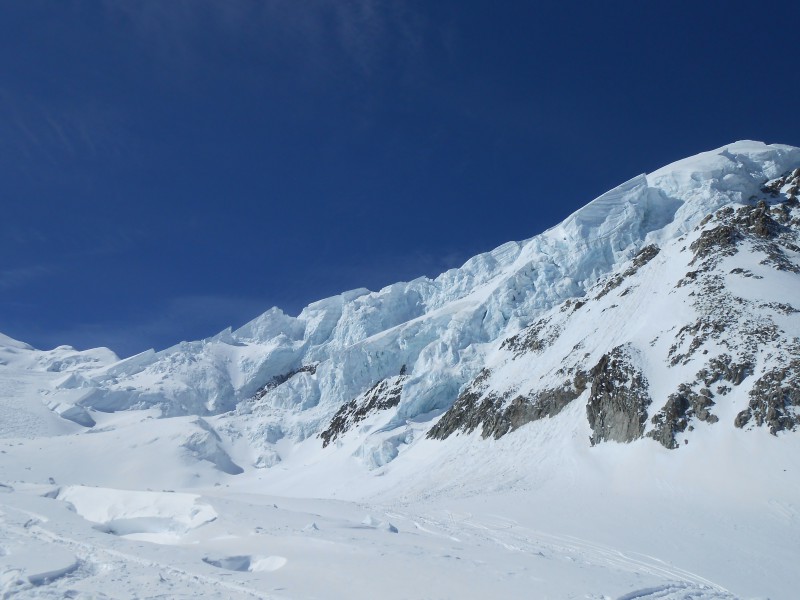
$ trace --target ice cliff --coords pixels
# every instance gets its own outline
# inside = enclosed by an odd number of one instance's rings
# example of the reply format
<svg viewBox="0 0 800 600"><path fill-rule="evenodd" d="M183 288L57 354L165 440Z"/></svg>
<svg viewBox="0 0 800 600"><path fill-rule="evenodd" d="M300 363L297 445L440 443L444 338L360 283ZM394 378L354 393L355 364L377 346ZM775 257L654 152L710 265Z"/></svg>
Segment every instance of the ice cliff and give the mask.
<svg viewBox="0 0 800 600"><path fill-rule="evenodd" d="M489 363L494 364L501 344L568 300L584 299L598 280L628 264L646 247L663 248L692 233L702 220L725 206L746 204L763 195L762 186L800 166L800 148L744 141L682 160L646 175L639 175L595 199L556 226L527 240L505 244L439 276L394 284L375 292L359 289L312 303L294 318L275 307L237 330L227 330L204 340L183 343L159 352L151 351L89 371L72 372L60 385L77 406L105 411L157 407L167 416L191 414L205 416L229 413L226 423L235 418L264 449L283 438L304 439L330 429L332 419L348 402L360 407L379 382L402 377L396 400L382 409L386 414L380 429L403 440L403 424L413 420L432 421L453 406ZM624 348L619 351L621 364L631 362ZM508 370L506 388L517 386Z"/></svg>

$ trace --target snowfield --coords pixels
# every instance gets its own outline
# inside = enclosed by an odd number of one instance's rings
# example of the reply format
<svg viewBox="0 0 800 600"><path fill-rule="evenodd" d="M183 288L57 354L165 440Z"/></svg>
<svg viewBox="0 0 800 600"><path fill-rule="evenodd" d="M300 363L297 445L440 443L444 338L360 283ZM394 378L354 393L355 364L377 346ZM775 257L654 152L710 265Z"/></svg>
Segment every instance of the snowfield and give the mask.
<svg viewBox="0 0 800 600"><path fill-rule="evenodd" d="M278 599L507 598L617 600L790 600L798 596L795 570L800 554L800 311L800 148L739 142L628 180L541 235L471 258L462 268L373 291L357 290L313 303L294 318L274 308L237 330L120 360L109 349L41 351L0 334L0 594L5 598L272 598Z"/></svg>

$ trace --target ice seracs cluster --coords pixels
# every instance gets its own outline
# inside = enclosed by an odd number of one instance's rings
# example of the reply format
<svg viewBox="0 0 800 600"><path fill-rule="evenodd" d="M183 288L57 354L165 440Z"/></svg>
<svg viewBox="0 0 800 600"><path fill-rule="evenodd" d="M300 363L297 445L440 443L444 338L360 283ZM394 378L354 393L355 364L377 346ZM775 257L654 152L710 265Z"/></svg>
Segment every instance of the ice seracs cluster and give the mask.
<svg viewBox="0 0 800 600"><path fill-rule="evenodd" d="M770 365L793 355L790 344L799 331L791 304L797 285L796 177L792 178L800 163L800 148L740 141L635 177L584 206L560 224L526 241L507 243L437 277L394 284L374 293L362 288L310 304L295 318L273 308L239 329L87 370L74 371L61 382L55 397L84 410L159 409L164 416L219 416L213 424L220 432L245 437L253 450L252 464L267 466L280 462L280 441L321 437L320 448L356 429L363 440L359 454L376 466L396 456L398 447L420 437L419 422L427 435L437 438L478 428L495 437L558 412L571 401L584 401L594 431L590 442L629 441L646 435L671 448L701 421L706 426L722 416L721 401L735 408L740 427L764 422L776 430L793 428L792 401L748 401L752 381L772 392L794 384L789 374L776 374ZM735 370L746 363L746 384L721 377L706 386L698 374L716 367ZM758 344L772 344L775 351L740 349L755 344L745 324L760 323ZM732 228L731 240L717 240L725 227ZM382 385L387 391L386 398L368 396ZM769 220L763 233L754 210ZM380 415L360 429L367 414ZM745 269L749 274L746 289L741 288Z"/></svg>

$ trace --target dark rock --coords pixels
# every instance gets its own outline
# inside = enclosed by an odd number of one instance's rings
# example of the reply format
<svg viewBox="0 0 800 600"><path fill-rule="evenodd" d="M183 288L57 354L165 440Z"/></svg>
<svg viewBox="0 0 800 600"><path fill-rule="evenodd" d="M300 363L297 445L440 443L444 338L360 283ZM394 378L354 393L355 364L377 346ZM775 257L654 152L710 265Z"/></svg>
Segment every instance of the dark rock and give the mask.
<svg viewBox="0 0 800 600"><path fill-rule="evenodd" d="M741 238L739 233L732 225L720 225L712 229L703 231L699 238L690 245L690 249L694 252L694 258L691 264L693 264L696 260L705 258L714 253L725 255L729 255L735 253L735 248L737 241Z"/></svg>
<svg viewBox="0 0 800 600"><path fill-rule="evenodd" d="M651 261L660 252L660 248L656 244L651 244L641 249L633 259L633 266L637 269Z"/></svg>
<svg viewBox="0 0 800 600"><path fill-rule="evenodd" d="M749 362L735 363L729 354L723 354L711 359L707 366L697 373L697 378L705 384L705 386L710 386L716 382L724 380L736 385L740 385L745 378L752 373L753 365Z"/></svg>
<svg viewBox="0 0 800 600"><path fill-rule="evenodd" d="M515 335L503 341L500 348L508 350L515 353L515 357L519 357L523 354L532 352L537 353L543 352L546 349L557 339L561 332L560 327L551 325L549 318L545 318L536 321Z"/></svg>
<svg viewBox="0 0 800 600"><path fill-rule="evenodd" d="M735 422L736 427L743 427L753 421L756 426L767 426L772 434L787 430L795 430L800 423L800 416L797 410L800 405L800 358L795 357L784 367L778 367L764 373L755 383L750 393L748 408L737 415Z"/></svg>
<svg viewBox="0 0 800 600"><path fill-rule="evenodd" d="M675 438L678 433L693 429L689 422L694 418L702 422L714 423L718 422L718 417L710 413L709 408L715 404L710 390L706 388L701 389L699 393L695 393L688 384L681 384L676 393L670 395L664 407L650 420L656 427L647 435L669 449L674 449L678 447L678 443Z"/></svg>
<svg viewBox="0 0 800 600"><path fill-rule="evenodd" d="M257 389L251 398L253 400L259 400L265 396L270 391L281 385L299 373L308 373L312 375L315 374L318 364L314 363L315 364L304 365L298 368L285 373L273 376L269 381Z"/></svg>
<svg viewBox="0 0 800 600"><path fill-rule="evenodd" d="M774 302L761 305L767 308L770 308L776 311L787 315L796 313L800 312L800 310L796 309L791 304Z"/></svg>
<svg viewBox="0 0 800 600"><path fill-rule="evenodd" d="M590 441L592 445L609 440L621 442L628 442L642 437L647 416L647 408L652 401L648 393L648 384L640 369L635 365L628 349L623 346L619 346L603 356L590 373L592 384L590 396L587 405L587 417L593 432Z"/></svg>
<svg viewBox="0 0 800 600"><path fill-rule="evenodd" d="M458 431L469 433L480 427L482 438L493 437L497 439L527 423L556 415L566 406L581 395L586 388L588 375L582 371L577 371L571 380L566 380L561 387L542 390L530 396L517 396L508 403L505 398L490 392L485 394L484 382L488 375L488 370L484 370L462 393L453 405L428 433L428 438L443 439Z"/></svg>
<svg viewBox="0 0 800 600"><path fill-rule="evenodd" d="M484 368L462 392L451 407L427 433L427 438L438 439L445 439L457 431L472 432L483 423L484 419L493 417L497 411L496 408L497 398L490 394L484 395L486 391L486 382L492 373L488 368Z"/></svg>
<svg viewBox="0 0 800 600"><path fill-rule="evenodd" d="M660 251L658 246L652 244L643 248L636 254L632 260L632 265L623 273L612 276L601 291L597 294L596 299L600 299L607 294L621 285L625 279L633 275L643 266L652 260Z"/></svg>
<svg viewBox="0 0 800 600"><path fill-rule="evenodd" d="M739 412L734 421L734 425L738 428L742 428L751 420L752 416L752 412L750 409L746 409L746 410Z"/></svg>
<svg viewBox="0 0 800 600"><path fill-rule="evenodd" d="M323 447L327 447L328 444L373 413L395 407L399 404L403 386L406 376L402 373L400 376L383 379L377 383L365 393L341 406L332 419L329 425L319 436L323 441ZM401 373L405 372L401 368Z"/></svg>

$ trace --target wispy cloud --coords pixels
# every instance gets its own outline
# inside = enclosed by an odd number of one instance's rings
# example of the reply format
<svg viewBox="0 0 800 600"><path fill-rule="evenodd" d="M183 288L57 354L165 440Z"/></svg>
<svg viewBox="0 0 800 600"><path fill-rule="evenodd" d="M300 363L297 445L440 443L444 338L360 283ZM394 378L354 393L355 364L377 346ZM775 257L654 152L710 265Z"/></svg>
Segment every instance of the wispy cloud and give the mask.
<svg viewBox="0 0 800 600"><path fill-rule="evenodd" d="M76 159L91 160L112 155L121 155L123 151L123 140L131 136L122 135L123 128L113 112L86 98L74 101L67 98L60 98L56 101L47 101L28 92L15 91L7 86L0 88L0 157L6 165L12 165L31 172L39 179L57 176L53 173L41 169L42 164L52 167L68 166Z"/></svg>
<svg viewBox="0 0 800 600"><path fill-rule="evenodd" d="M50 271L46 266L36 266L15 268L0 270L0 290L6 291L22 287L49 275Z"/></svg>
<svg viewBox="0 0 800 600"><path fill-rule="evenodd" d="M201 55L209 28L243 44L255 45L257 50L289 56L303 63L300 67L313 65L322 66L344 58L358 71L367 76L373 73L384 59L391 55L397 63L409 64L420 61L425 39L432 33L421 13L414 11L407 3L384 0L267 0L255 2L248 0L172 0L168 2L152 2L145 0L105 0L106 11L113 23L127 25L144 43L144 51L158 54L161 59L176 61L191 60Z"/></svg>

